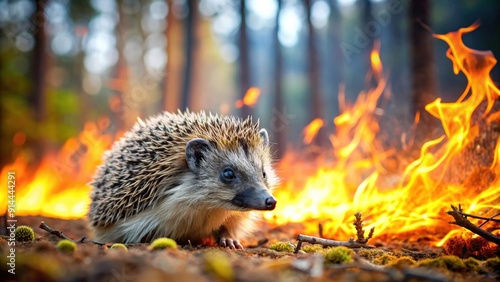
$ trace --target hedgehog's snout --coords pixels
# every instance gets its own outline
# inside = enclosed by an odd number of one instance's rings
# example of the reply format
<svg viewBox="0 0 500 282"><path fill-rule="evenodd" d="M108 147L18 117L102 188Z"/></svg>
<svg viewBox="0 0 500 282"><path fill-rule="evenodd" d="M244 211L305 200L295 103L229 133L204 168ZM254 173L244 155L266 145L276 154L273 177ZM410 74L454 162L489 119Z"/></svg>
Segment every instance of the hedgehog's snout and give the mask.
<svg viewBox="0 0 500 282"><path fill-rule="evenodd" d="M276 206L277 201L276 200L273 196L269 196L271 197L268 197L265 201L266 210L274 210Z"/></svg>
<svg viewBox="0 0 500 282"><path fill-rule="evenodd" d="M269 192L268 190L260 187L256 188L254 187L250 187L244 189L233 197L232 203L237 206L242 208L258 210L271 210L275 209L277 201Z"/></svg>

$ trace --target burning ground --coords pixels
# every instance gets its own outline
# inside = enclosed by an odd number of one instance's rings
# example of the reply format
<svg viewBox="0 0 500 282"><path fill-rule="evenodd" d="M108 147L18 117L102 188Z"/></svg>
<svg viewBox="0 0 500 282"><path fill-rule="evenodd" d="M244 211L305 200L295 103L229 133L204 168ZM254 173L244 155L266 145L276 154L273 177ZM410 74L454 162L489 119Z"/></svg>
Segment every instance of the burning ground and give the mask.
<svg viewBox="0 0 500 282"><path fill-rule="evenodd" d="M233 251L209 247L183 246L176 250L150 251L145 244L132 245L127 252L110 249L111 243L100 246L90 242L78 243L74 254L61 253L55 246L59 238L38 228L41 221L75 239L90 235L83 219L87 211L89 188L86 184L99 162L103 153L117 137L106 132L109 121L104 118L96 124L89 123L78 137L68 141L60 152L46 157L38 168L30 168L21 156L12 164L2 169L2 179L7 179L8 171L18 171L16 192L17 204L18 225L25 224L34 228L37 237L33 243L16 243L16 280L124 280L151 279L258 280L271 281L292 279L373 280L434 280L499 279L498 245L494 240L499 237L500 185L500 104L497 99L500 93L488 74L497 62L490 52L471 50L462 43L462 34L473 31L476 25L436 37L449 43L448 58L452 59L455 73L463 73L469 82L460 99L454 103L442 103L439 99L426 106L427 111L441 121L443 135L420 146L418 157L412 160L404 158L415 138L408 135L401 136L401 149L388 148L383 142L379 117L384 115L380 100L391 95L377 48L372 53L373 72L371 77L374 87L360 94L356 102L350 106L340 97L342 114L333 120L336 130L330 137L332 151L318 155L315 146L308 146L305 153L289 153L277 165L278 171L285 172L283 183L275 193L279 203L276 210L263 214L266 220L258 234L244 244L248 249ZM327 249L302 246L297 254L292 254L298 233L348 242L357 233L352 223L356 212L363 213L365 230L376 229L364 249L356 248L356 254L346 249ZM315 120L304 131L304 142L310 144L326 121ZM10 250L7 240L0 243L4 261ZM490 242L467 231L463 226L484 237L492 236ZM450 204L462 206L449 216ZM1 194L0 203L7 205L7 195ZM44 217L28 217L37 213ZM449 224L453 220L462 227Z"/></svg>

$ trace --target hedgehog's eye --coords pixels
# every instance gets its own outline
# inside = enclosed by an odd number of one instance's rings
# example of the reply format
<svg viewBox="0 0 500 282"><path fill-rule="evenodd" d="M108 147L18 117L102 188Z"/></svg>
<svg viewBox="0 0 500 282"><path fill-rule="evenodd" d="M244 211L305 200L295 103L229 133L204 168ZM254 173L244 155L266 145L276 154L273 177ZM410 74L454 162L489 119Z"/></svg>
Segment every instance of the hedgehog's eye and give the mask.
<svg viewBox="0 0 500 282"><path fill-rule="evenodd" d="M263 171L263 178L266 179L266 175L267 176L265 171Z"/></svg>
<svg viewBox="0 0 500 282"><path fill-rule="evenodd" d="M231 168L225 168L222 172L220 177L223 182L228 183L236 179L236 176L234 170Z"/></svg>

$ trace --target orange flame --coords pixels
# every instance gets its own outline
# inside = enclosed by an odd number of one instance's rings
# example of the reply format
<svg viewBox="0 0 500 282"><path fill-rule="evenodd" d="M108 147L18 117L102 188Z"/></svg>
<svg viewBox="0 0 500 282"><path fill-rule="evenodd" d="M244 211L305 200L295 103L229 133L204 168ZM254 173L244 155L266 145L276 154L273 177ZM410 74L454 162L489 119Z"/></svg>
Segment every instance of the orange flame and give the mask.
<svg viewBox="0 0 500 282"><path fill-rule="evenodd" d="M455 103L443 103L438 99L425 107L431 114L441 120L446 135L423 144L419 158L411 163L400 173L394 173L390 167L395 155L393 151L384 151L375 138L379 129L377 121L378 111L377 104L382 94L388 91L377 47L371 52L372 65L377 83L376 87L360 94L353 106L345 106L343 94L339 96L342 114L334 119L336 133L330 136L333 147L334 162L319 159L315 165L297 161L297 156L292 153L286 156L279 165L279 170L284 172L284 182L275 194L279 204L274 211L265 213L266 219L277 224L289 222L303 222L308 233L316 234L318 221L322 223L324 234L330 237L347 238L352 237L352 216L357 210L364 214L366 228L376 227L375 235L392 234L428 229L441 234L434 242L438 245L443 244L444 240L459 229L453 231L444 212L452 203L463 203L465 211L481 214L500 210L500 185L499 172L500 142L491 154L495 158L489 168L492 180L476 190L457 181L455 177L444 178L456 171L451 169L457 158L467 153L467 147L479 135L480 127L472 121L472 113L486 100L483 118L488 115L495 99L499 97L499 91L490 78L489 74L496 61L491 53L469 49L462 43L461 34L473 31L477 25L454 32L435 36L451 45L446 55L453 61L455 73L464 72L469 82L461 98ZM498 121L500 115L495 113L487 117ZM306 171L312 174L303 180Z"/></svg>
<svg viewBox="0 0 500 282"><path fill-rule="evenodd" d="M245 105L251 107L255 106L255 105L257 102L261 93L260 89L256 87L250 87L247 91L243 99L241 100L237 100L236 103L236 107L239 108L243 107Z"/></svg>
<svg viewBox="0 0 500 282"><path fill-rule="evenodd" d="M87 185L97 166L101 161L104 151L109 148L115 137L104 132L110 120L104 119L97 124L87 123L78 137L69 139L57 154L49 154L44 157L39 166L35 169L30 168L26 160L23 156L18 157L13 163L2 168L1 175L2 179L7 179L8 172L13 171L16 177L15 190L16 202L15 215L40 215L68 219L81 218L86 215L90 201L90 187ZM7 193L0 193L0 204L5 207L7 203Z"/></svg>
<svg viewBox="0 0 500 282"><path fill-rule="evenodd" d="M370 56L370 57L372 68L376 74L377 75L378 75L382 74L383 70L382 62L381 62L379 50L380 50L380 40L379 42L378 40L374 42L374 49L371 51Z"/></svg>
<svg viewBox="0 0 500 282"><path fill-rule="evenodd" d="M322 119L318 118L316 118L307 125L303 130L304 136L303 142L306 144L310 144L313 141L321 127L323 127L324 123Z"/></svg>

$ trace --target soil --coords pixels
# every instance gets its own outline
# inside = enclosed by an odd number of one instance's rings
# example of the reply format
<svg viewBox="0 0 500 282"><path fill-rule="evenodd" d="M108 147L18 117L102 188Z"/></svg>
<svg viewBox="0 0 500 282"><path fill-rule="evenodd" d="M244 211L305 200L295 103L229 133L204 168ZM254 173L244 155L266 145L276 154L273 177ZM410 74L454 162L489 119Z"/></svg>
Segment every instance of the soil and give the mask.
<svg viewBox="0 0 500 282"><path fill-rule="evenodd" d="M246 250L231 250L213 246L180 246L176 249L149 251L149 244L137 244L127 245L129 251L110 249L111 243L101 246L89 242L77 243L77 250L73 254L64 253L55 247L61 239L38 228L42 220L52 228L60 231L74 240L91 234L85 220L67 220L38 217L18 217L17 225L27 225L33 227L36 239L32 242L15 242L15 275L9 273L8 257L12 247L5 236L0 241L0 281L327 281L499 281L500 271L496 266L471 269L455 268L438 265L438 267L420 267L404 264L389 266L377 265L375 257L381 255L403 257L412 262L444 256L444 249L430 246L431 236L413 236L411 240L393 237L381 237L370 240L370 244L376 246L376 251L356 251L353 262L344 264L329 264L324 262L324 252L308 253L301 251L297 254L268 249L271 244L280 241L296 243L295 238L302 229L299 223L275 227L263 222L259 231L252 239L242 242Z"/></svg>

